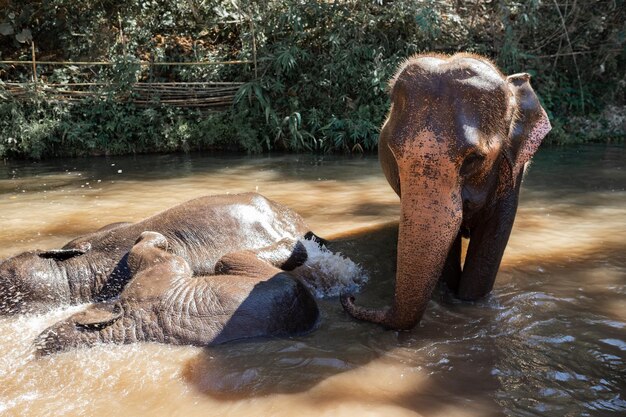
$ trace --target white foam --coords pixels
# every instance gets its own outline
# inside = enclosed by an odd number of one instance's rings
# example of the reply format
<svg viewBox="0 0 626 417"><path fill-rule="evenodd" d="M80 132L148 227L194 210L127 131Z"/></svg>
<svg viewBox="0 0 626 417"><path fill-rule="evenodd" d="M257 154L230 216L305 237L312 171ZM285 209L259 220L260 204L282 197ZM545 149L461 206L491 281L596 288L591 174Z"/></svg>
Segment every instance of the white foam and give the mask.
<svg viewBox="0 0 626 417"><path fill-rule="evenodd" d="M301 279L304 284L309 288L315 297L322 298L337 296L344 292L354 293L361 289L368 279L367 273L361 267L348 258L339 253L332 252L324 246L320 247L316 241L306 239L300 241L305 247L308 255L307 260L304 264L293 271L294 275Z"/></svg>

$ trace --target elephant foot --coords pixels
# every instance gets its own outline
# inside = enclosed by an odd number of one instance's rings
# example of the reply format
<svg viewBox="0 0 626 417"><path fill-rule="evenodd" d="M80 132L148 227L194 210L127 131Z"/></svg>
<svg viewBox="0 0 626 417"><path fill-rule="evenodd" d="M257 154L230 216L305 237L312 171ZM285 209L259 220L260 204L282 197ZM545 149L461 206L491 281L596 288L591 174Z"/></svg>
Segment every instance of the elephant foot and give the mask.
<svg viewBox="0 0 626 417"><path fill-rule="evenodd" d="M490 294L491 288L487 289L481 288L466 288L461 285L461 287L455 294L456 298L460 300L465 301L472 302L477 301L486 297Z"/></svg>
<svg viewBox="0 0 626 417"><path fill-rule="evenodd" d="M316 234L310 231L304 235L304 239L309 240L316 242L319 246L326 246L326 248L329 244L329 241L316 235Z"/></svg>

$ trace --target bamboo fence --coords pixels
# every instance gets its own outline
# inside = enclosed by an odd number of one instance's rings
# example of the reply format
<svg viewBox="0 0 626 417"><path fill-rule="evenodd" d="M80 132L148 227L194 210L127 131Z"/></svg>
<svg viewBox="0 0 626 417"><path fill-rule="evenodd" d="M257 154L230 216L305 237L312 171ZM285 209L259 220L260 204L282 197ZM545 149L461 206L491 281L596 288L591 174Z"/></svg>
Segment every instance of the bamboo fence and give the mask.
<svg viewBox="0 0 626 417"><path fill-rule="evenodd" d="M115 95L115 99L132 103L145 107L161 105L208 110L220 110L233 104L236 93L243 83L239 82L136 82L122 93ZM0 89L17 100L28 100L35 94L44 94L49 100L73 103L82 101L88 98L103 99L111 96L110 90L111 83L66 83L62 84L48 83L37 77L37 65L66 66L111 66L119 63L104 61L36 61L35 44L32 40L31 45L31 60L8 60L0 61L0 65L15 65L32 66L32 83L0 82ZM145 61L123 63L128 64L151 67L156 66L195 66L218 65L253 65L255 79L258 78L256 41L254 35L254 22L250 17L250 24L252 32L253 60L207 61L183 62L151 62Z"/></svg>
<svg viewBox="0 0 626 417"><path fill-rule="evenodd" d="M139 82L134 84L124 93L114 95L117 100L134 103L139 106L146 107L161 105L212 110L219 110L231 105L237 91L243 83L233 82L160 82ZM44 95L51 101L59 101L73 103L82 101L88 98L95 99L104 99L111 96L106 90L107 83L84 83L50 84L39 81L35 89L31 83L4 83L3 90L17 100L29 100L35 93Z"/></svg>
<svg viewBox="0 0 626 417"><path fill-rule="evenodd" d="M210 110L219 110L232 105L236 93L243 83L239 82L138 82L133 84L124 93L118 94L114 97L119 100L133 103L139 106L146 107L161 105ZM72 103L79 102L88 98L103 99L111 96L106 87L111 83L47 83L37 77L37 65L44 65L81 65L90 66L113 65L113 62L99 61L90 62L84 61L73 62L55 61L36 61L33 47L32 61L0 61L0 64L32 66L33 75L31 83L6 82L1 84L2 89L16 100L27 100L35 94L42 94L52 101L59 101ZM256 64L256 59L252 61L172 62L140 62L141 66L208 65L223 65Z"/></svg>

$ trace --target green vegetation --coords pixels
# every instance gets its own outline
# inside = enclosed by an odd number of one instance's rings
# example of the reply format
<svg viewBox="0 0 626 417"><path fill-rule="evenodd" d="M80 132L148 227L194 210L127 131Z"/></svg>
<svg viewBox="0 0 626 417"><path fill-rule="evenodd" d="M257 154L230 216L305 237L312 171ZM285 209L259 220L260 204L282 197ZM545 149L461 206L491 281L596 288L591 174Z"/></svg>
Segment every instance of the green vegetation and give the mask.
<svg viewBox="0 0 626 417"><path fill-rule="evenodd" d="M366 151L375 148L378 130L389 106L385 85L400 61L415 53L427 51L446 52L469 51L489 56L507 73L526 71L534 76L533 83L551 116L555 130L547 137L553 144L624 136L626 89L626 5L624 0L593 0L574 2L566 0L452 0L341 1L285 0L250 1L246 0L81 0L0 0L0 60L31 60L31 38L35 43L38 60L86 61L101 60L115 62L110 66L37 66L40 83L106 83L97 87L103 96L76 102L54 101L34 90L29 100L17 100L0 87L0 156L25 157L211 149L315 151ZM134 81L244 81L231 108L215 113L165 106L138 107L122 100ZM204 66L140 66L139 61L252 60L253 54L252 29L257 48L258 78L252 64ZM31 81L31 66L0 65L0 81Z"/></svg>

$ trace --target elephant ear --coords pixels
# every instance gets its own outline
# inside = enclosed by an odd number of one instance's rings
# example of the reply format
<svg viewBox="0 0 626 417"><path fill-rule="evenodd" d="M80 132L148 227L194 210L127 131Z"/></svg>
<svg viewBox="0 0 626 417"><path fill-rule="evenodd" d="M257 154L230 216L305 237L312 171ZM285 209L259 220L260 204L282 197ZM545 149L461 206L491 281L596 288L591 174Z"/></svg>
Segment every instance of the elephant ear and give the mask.
<svg viewBox="0 0 626 417"><path fill-rule="evenodd" d="M117 303L100 303L91 307L80 313L74 315L73 320L76 326L80 328L92 330L100 330L112 324L122 317L123 313L123 309L121 305Z"/></svg>
<svg viewBox="0 0 626 417"><path fill-rule="evenodd" d="M91 244L88 242L83 242L75 247L71 248L66 248L51 250L43 251L37 254L40 258L51 259L58 261L64 261L71 258L78 256L83 255L88 252L91 248Z"/></svg>
<svg viewBox="0 0 626 417"><path fill-rule="evenodd" d="M142 243L143 245L152 246L164 250L168 250L168 242L166 237L159 232L149 231L145 231L140 234L136 241L135 245Z"/></svg>
<svg viewBox="0 0 626 417"><path fill-rule="evenodd" d="M519 73L507 77L507 82L513 95L514 105L514 114L509 131L509 139L510 143L505 152L505 156L511 168L513 185L515 186L518 179L526 164L532 157L539 147L543 139L551 129L551 125L547 115L530 84L530 75L526 73Z"/></svg>
<svg viewBox="0 0 626 417"><path fill-rule="evenodd" d="M167 251L168 247L168 242L166 237L160 233L151 231L145 231L140 234L128 254L128 264L133 275L137 274L141 269L153 265L163 253L160 251ZM154 251L156 247L159 251Z"/></svg>

